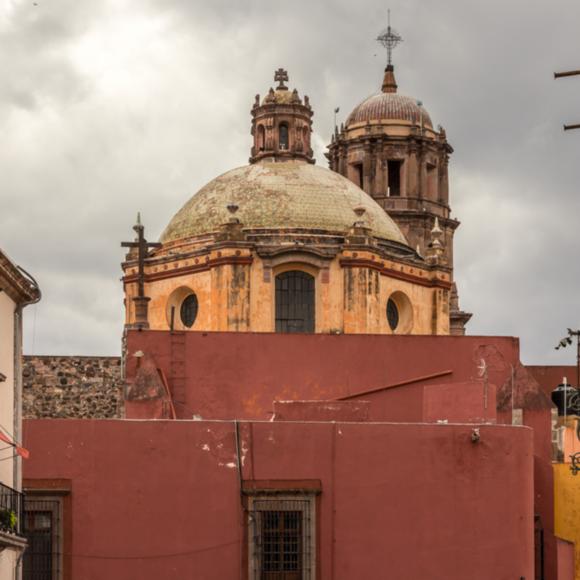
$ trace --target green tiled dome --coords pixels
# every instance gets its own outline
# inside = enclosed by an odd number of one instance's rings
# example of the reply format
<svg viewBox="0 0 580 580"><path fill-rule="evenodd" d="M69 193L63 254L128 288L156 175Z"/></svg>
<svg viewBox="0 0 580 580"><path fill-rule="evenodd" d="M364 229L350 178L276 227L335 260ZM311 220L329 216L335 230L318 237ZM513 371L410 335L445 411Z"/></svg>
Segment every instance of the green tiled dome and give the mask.
<svg viewBox="0 0 580 580"><path fill-rule="evenodd" d="M300 161L262 162L234 169L214 179L193 196L175 215L161 236L162 243L215 232L231 218L226 206L233 203L239 208L236 214L245 229L275 229L298 228L324 230L335 233L346 233L358 219L353 209L361 206L365 208L363 219L375 237L407 244L406 240L396 224L374 200L349 180L335 172Z"/></svg>

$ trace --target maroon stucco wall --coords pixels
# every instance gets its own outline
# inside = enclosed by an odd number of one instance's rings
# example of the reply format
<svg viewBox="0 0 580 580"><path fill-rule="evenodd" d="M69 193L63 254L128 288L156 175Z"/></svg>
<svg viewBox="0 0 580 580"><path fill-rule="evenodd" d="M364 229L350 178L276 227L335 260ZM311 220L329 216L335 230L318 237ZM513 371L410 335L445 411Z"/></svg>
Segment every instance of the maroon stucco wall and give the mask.
<svg viewBox="0 0 580 580"><path fill-rule="evenodd" d="M320 480L322 488L319 509L319 578L335 580L387 577L391 580L427 578L431 580L509 580L533 577L533 446L531 430L525 427L481 426L481 442L472 444L470 425L257 422L239 424L243 480ZM71 479L72 543L67 549L73 577L85 580L238 579L245 552L234 422L182 421L131 421L27 420L24 427L24 441L32 456L25 464L24 476L30 485L39 479Z"/></svg>
<svg viewBox="0 0 580 580"><path fill-rule="evenodd" d="M560 365L546 366L533 366L525 366L538 382L544 391L549 395L558 385L562 383L564 377L566 377L569 384L574 385L576 384L577 366Z"/></svg>
<svg viewBox="0 0 580 580"><path fill-rule="evenodd" d="M178 418L190 419L196 413L207 419L265 419L270 417L273 400L330 400L389 385L435 374L439 376L385 392L363 397L373 402L371 413L380 413L376 418L398 421L421 421L423 412L423 384L469 382L479 378L478 367L483 357L486 361L490 382L500 388L510 377L511 367L519 363L519 344L517 339L505 337L405 336L366 335L299 335L256 333L172 333L161 331L129 331L127 339L127 375L129 382L134 378L139 359L133 355L138 352L154 356L155 362L163 371L171 389Z"/></svg>

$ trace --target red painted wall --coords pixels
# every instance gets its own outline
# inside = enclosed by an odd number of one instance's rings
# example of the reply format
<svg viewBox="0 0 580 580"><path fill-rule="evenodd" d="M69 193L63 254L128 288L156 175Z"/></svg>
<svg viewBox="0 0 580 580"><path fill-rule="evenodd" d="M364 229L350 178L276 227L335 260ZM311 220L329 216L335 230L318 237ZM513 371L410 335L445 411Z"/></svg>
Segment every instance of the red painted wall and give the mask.
<svg viewBox="0 0 580 580"><path fill-rule="evenodd" d="M575 580L575 561L574 544L557 538L558 569L559 573L558 580Z"/></svg>
<svg viewBox="0 0 580 580"><path fill-rule="evenodd" d="M533 446L531 430L524 427L481 426L481 442L472 444L470 425L338 423L247 422L239 424L244 480L283 480L314 479L321 480L319 545L320 579L345 580L387 577L391 580L492 580L533 579ZM24 441L32 456L25 464L24 479L71 479L72 531L71 561L73 578L87 580L238 579L244 549L234 422L182 421L124 421L28 420L24 427Z"/></svg>
<svg viewBox="0 0 580 580"><path fill-rule="evenodd" d="M330 400L444 371L452 371L446 375L364 397L372 402L371 418L394 421L421 421L423 414L423 384L466 382L478 380L481 358L486 360L490 382L499 388L510 378L511 368L519 363L519 344L516 338L492 337L349 335L298 335L259 333L173 333L158 331L128 331L127 377L130 382L134 378L139 359L133 355L139 351L152 356L167 378L175 403L178 418L190 419L196 413L207 419L263 419L271 417L272 400Z"/></svg>
<svg viewBox="0 0 580 580"><path fill-rule="evenodd" d="M541 386L544 391L549 395L558 385L562 383L563 377L567 378L568 384L575 385L576 381L576 376L577 370L576 366L527 366L526 367L531 373Z"/></svg>

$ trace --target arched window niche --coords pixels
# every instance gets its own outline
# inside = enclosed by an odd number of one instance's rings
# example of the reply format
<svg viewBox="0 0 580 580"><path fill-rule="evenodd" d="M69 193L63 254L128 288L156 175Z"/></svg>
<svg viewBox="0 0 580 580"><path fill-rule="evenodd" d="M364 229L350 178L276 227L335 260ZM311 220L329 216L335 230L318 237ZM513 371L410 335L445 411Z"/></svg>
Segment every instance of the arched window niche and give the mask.
<svg viewBox="0 0 580 580"><path fill-rule="evenodd" d="M265 129L263 125L258 125L257 130L257 145L258 149L260 152L265 150Z"/></svg>
<svg viewBox="0 0 580 580"><path fill-rule="evenodd" d="M289 150L289 128L287 123L284 122L279 124L279 139L278 141L280 150Z"/></svg>
<svg viewBox="0 0 580 580"><path fill-rule="evenodd" d="M309 128L306 126L304 126L302 132L302 138L304 145L304 150L307 151L309 150L310 144L309 142L310 132Z"/></svg>
<svg viewBox="0 0 580 580"><path fill-rule="evenodd" d="M385 314L388 326L392 333L397 334L407 334L411 332L413 327L413 307L410 300L407 295L400 291L394 291L389 297L386 304Z"/></svg>
<svg viewBox="0 0 580 580"><path fill-rule="evenodd" d="M185 286L181 286L173 291L169 296L166 307L166 317L168 326L170 330L186 330L195 329L195 324L198 318L199 310L199 303L198 298L193 289Z"/></svg>
<svg viewBox="0 0 580 580"><path fill-rule="evenodd" d="M315 276L301 270L286 270L276 275L275 280L275 326L276 332L285 333L315 333Z"/></svg>

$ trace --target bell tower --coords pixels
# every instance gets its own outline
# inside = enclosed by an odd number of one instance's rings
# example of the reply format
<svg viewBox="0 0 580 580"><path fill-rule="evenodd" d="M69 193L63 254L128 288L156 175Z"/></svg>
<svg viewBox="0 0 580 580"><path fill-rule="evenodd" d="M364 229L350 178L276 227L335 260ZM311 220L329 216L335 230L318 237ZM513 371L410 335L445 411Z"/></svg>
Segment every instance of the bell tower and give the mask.
<svg viewBox="0 0 580 580"><path fill-rule="evenodd" d="M313 112L307 95L302 102L296 89L290 91L286 84L289 78L287 71L281 68L275 71L274 79L278 84L275 90L271 87L264 98L260 102L260 95L256 95L255 102L251 110L253 145L251 151L250 163L255 163L261 160L282 161L301 159L310 163L315 163L311 146L312 117Z"/></svg>
<svg viewBox="0 0 580 580"><path fill-rule="evenodd" d="M424 258L432 253L432 232L434 228L440 229L440 260L453 274L453 236L460 222L450 215L448 169L450 156L453 150L442 127L434 128L430 116L420 100L399 94L392 59L392 51L403 39L393 29L390 25L377 39L387 50L388 57L380 92L370 96L355 107L340 128L336 127L326 154L331 169L350 179L378 202L400 228L411 246ZM450 314L452 334L465 334L465 325L472 315L459 310L457 293L450 307Z"/></svg>

